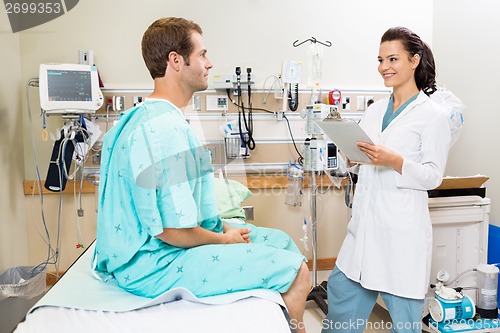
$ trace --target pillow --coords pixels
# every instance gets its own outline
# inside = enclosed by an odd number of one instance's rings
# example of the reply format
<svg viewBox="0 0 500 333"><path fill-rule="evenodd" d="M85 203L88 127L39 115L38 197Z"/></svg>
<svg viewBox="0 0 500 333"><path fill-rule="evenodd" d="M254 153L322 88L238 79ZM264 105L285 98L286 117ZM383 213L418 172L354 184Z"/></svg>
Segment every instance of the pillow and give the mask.
<svg viewBox="0 0 500 333"><path fill-rule="evenodd" d="M236 181L228 179L218 178L214 178L215 190L215 196L218 210L221 218L236 218L245 219L245 213L241 205L243 201L252 195L251 191L244 185Z"/></svg>

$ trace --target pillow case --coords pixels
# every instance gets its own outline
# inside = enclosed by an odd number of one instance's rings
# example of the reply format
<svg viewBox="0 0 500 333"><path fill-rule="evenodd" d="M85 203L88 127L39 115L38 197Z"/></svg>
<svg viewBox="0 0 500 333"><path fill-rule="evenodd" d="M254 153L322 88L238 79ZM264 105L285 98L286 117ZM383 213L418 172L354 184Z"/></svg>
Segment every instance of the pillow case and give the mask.
<svg viewBox="0 0 500 333"><path fill-rule="evenodd" d="M239 182L230 179L214 178L215 194L218 211L221 218L234 218L245 219L245 213L241 205L242 202L252 195L251 191L244 185Z"/></svg>

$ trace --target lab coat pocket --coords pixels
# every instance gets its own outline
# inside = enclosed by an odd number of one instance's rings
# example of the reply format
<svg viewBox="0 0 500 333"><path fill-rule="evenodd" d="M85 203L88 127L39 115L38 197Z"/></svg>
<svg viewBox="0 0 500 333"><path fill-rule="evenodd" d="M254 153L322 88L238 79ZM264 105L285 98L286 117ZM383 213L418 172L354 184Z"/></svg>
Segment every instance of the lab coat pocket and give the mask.
<svg viewBox="0 0 500 333"><path fill-rule="evenodd" d="M376 205L378 213L375 214L375 223L381 228L390 231L413 232L418 225L418 216L420 216L419 210L417 208L414 196L412 194L412 190L406 189L396 189L398 190L385 191L381 191L376 199L377 205Z"/></svg>
<svg viewBox="0 0 500 333"><path fill-rule="evenodd" d="M358 229L360 228L360 221L366 214L363 209L359 205L363 203L363 200L358 200L361 198L357 197L355 197L352 206L352 215L350 220L347 226L347 233L353 236L354 237L356 237L358 233ZM362 197L361 193L363 192L363 187L361 186L360 185L358 193Z"/></svg>

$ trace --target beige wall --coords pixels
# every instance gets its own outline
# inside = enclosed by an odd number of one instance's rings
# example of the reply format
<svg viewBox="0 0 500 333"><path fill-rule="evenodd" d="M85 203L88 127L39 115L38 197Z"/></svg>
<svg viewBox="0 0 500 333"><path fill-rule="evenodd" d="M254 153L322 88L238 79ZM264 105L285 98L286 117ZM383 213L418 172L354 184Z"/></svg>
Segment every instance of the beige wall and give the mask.
<svg viewBox="0 0 500 333"><path fill-rule="evenodd" d="M312 243L310 191L305 189L303 196L302 205L296 207L285 205L285 191L276 189L275 190L255 191L254 195L244 202L245 205L253 205L255 210L255 219L252 223L283 230L289 234L295 241L301 250L305 250L304 245L300 240L304 237L304 232L302 228L304 217L307 221L308 251L303 252L306 257L312 258ZM318 258L327 258L336 256L339 250L346 233L349 212L344 202L344 191L335 188L331 188L326 192L324 188L319 190L316 201L317 205L317 251Z"/></svg>
<svg viewBox="0 0 500 333"><path fill-rule="evenodd" d="M58 268L51 264L48 268L49 271L63 271L67 269L79 255L83 253L84 249L76 246L81 243L85 248L95 239L96 221L97 217L96 208L96 199L94 194L84 194L81 201L83 210L83 217L77 217L76 209L80 208L80 201L78 196L68 195L62 195L62 210L60 216L58 211L60 196L57 194L44 196L44 214L50 235L53 248L59 247L59 263ZM47 246L41 237L38 230L45 236L40 215L41 206L37 196L32 200L31 196L27 196L25 202L25 210L29 212L32 208L36 212L35 221L31 221L31 216L27 217L30 221L28 230L29 250L29 258L30 264L34 265L42 262L47 259ZM59 236L59 246L57 240Z"/></svg>
<svg viewBox="0 0 500 333"><path fill-rule="evenodd" d="M11 33L7 20L0 19L0 130L0 259L0 272L12 266L28 264L28 246L26 213L24 209L24 198L22 185L24 177L23 154L23 132L22 128L23 110L21 106L22 93L24 89L21 77L20 44L19 35Z"/></svg>

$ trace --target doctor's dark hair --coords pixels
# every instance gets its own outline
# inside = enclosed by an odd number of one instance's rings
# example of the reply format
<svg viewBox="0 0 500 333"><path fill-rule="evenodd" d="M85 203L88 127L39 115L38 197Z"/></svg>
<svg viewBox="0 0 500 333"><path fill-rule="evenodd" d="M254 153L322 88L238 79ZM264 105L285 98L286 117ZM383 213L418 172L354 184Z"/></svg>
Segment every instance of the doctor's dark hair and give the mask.
<svg viewBox="0 0 500 333"><path fill-rule="evenodd" d="M142 48L142 55L150 74L153 79L164 77L167 65L168 56L171 52L175 52L182 56L187 65L189 65L189 56L193 50L193 46L191 42L191 35L193 31L202 34L202 30L200 26L192 21L187 20L183 18L168 17L159 19L152 23L144 33L141 44Z"/></svg>
<svg viewBox="0 0 500 333"><path fill-rule="evenodd" d="M404 27L394 27L387 30L383 35L380 43L397 40L401 41L405 50L408 54L409 60L417 53L420 57L420 62L415 71L415 80L418 89L423 91L427 95L429 96L434 93L437 89L435 78L436 77L435 64L433 54L428 44L421 40L419 36L410 30Z"/></svg>

